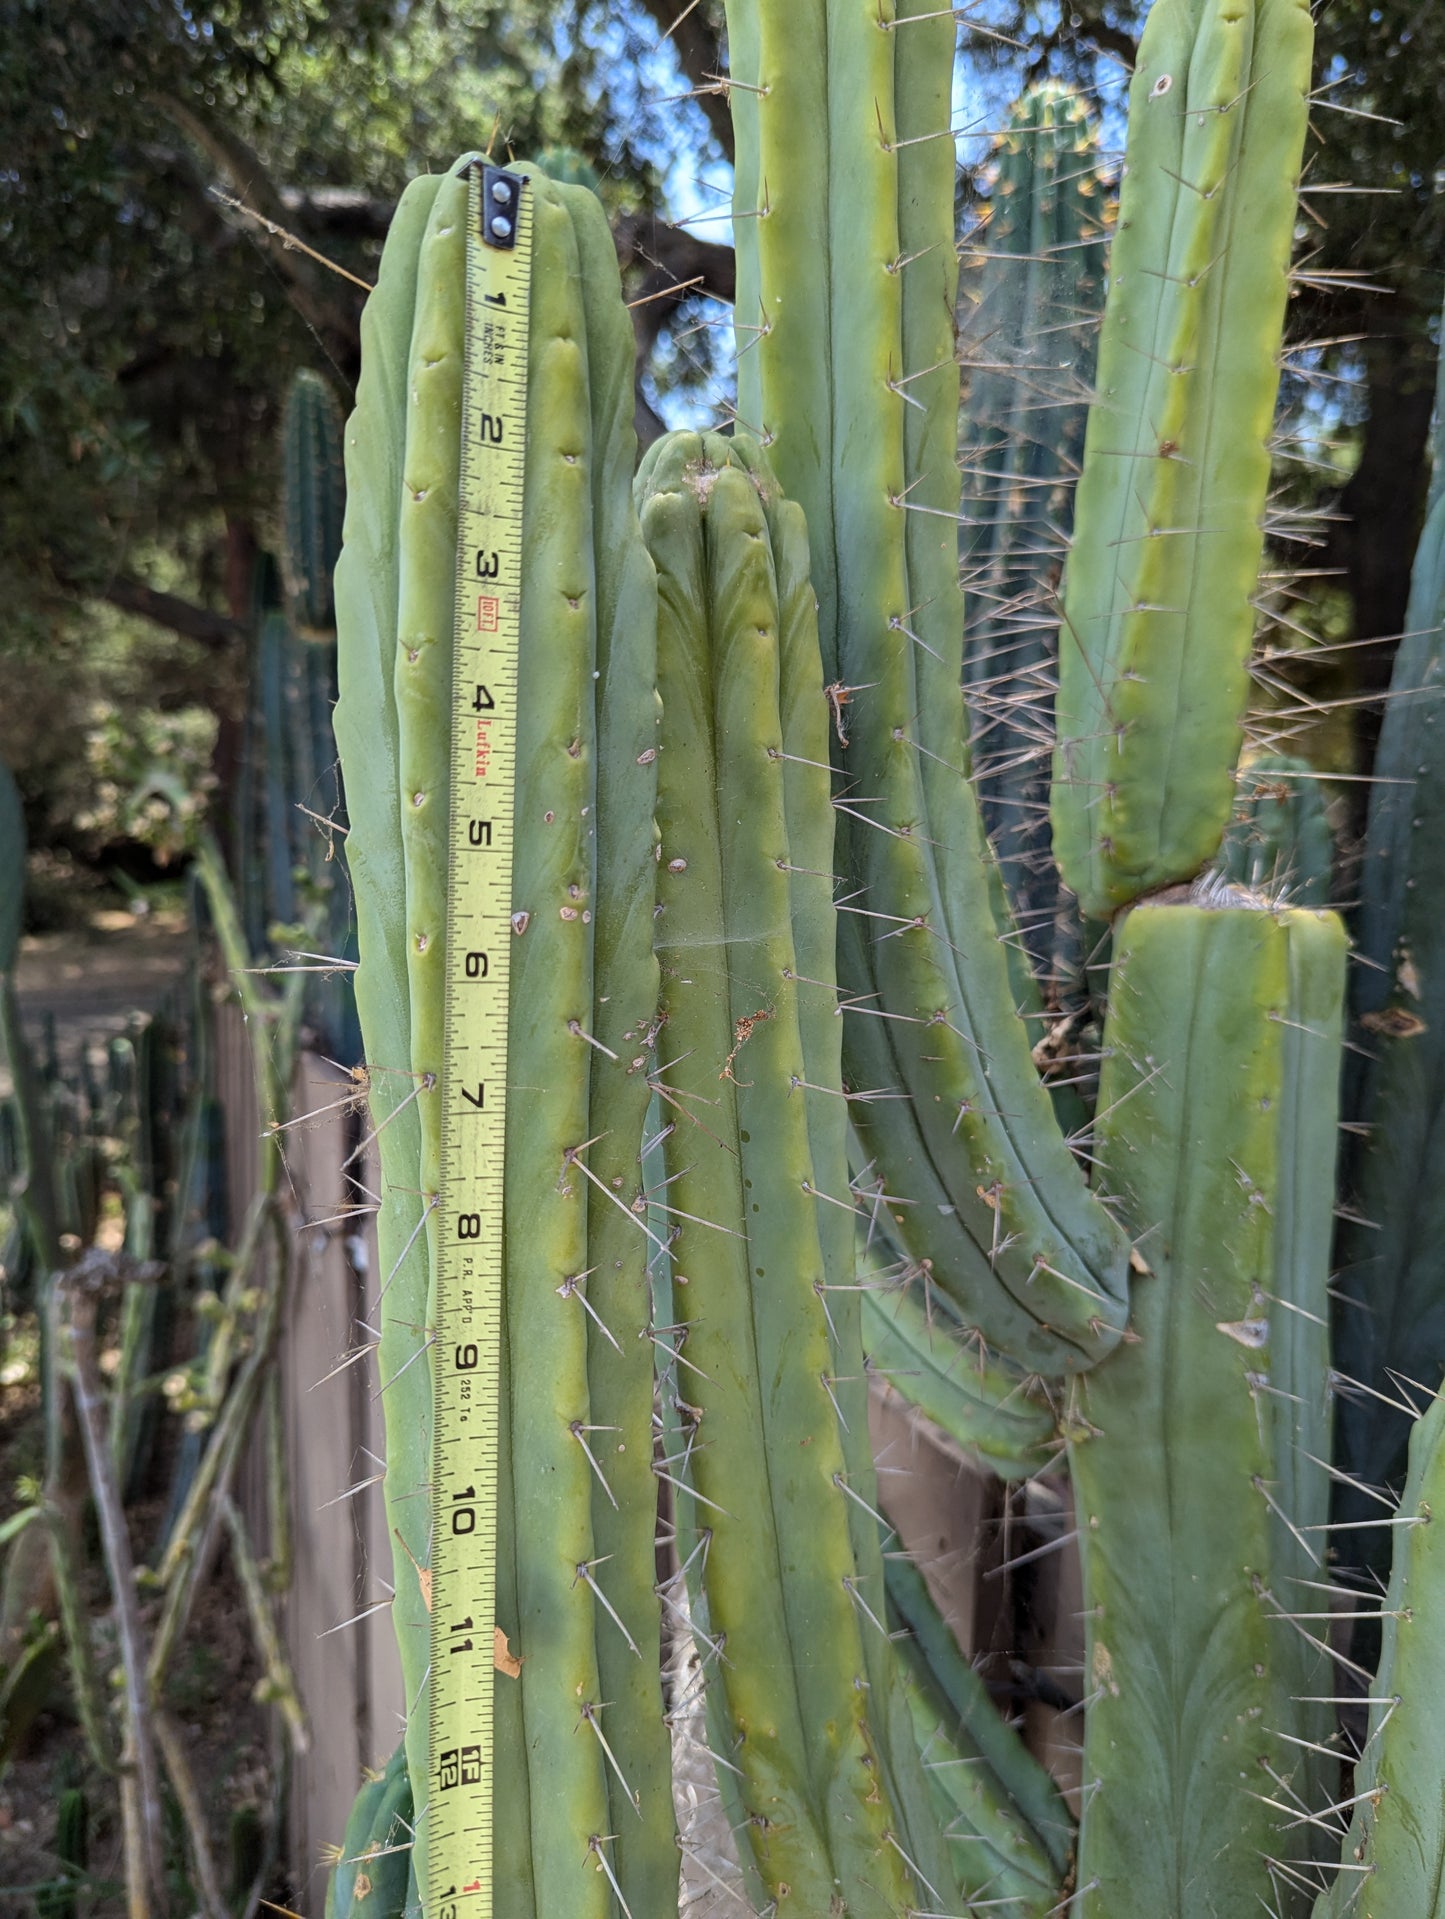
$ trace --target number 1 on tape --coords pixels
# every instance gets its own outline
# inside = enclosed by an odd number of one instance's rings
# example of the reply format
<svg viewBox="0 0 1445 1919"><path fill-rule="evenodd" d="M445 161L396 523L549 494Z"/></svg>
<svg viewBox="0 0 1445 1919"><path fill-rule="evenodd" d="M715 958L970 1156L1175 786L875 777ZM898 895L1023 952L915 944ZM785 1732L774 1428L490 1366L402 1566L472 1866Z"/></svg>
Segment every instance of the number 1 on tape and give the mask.
<svg viewBox="0 0 1445 1919"><path fill-rule="evenodd" d="M452 716L453 732L442 1099L442 1176L437 1200L429 1784L426 1823L429 1857L424 1907L429 1919L493 1919L492 1858L495 1786L493 1756L499 1373L503 1332L503 1203L515 756L531 263L531 200L526 177L476 161L471 167L466 276L466 328Z"/></svg>

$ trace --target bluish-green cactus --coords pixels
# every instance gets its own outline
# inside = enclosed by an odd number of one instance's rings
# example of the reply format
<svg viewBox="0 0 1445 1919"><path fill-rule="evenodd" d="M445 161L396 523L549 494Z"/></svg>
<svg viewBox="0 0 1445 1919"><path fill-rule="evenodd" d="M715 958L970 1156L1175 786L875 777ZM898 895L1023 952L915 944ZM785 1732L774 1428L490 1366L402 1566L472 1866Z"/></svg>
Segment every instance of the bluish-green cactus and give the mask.
<svg viewBox="0 0 1445 1919"><path fill-rule="evenodd" d="M334 571L341 547L345 499L342 412L328 383L316 373L304 369L296 374L287 392L282 419L282 569L289 615L297 632L307 639L332 642L335 637Z"/></svg>
<svg viewBox="0 0 1445 1919"><path fill-rule="evenodd" d="M973 266L965 250L958 347L964 368L960 552L965 608L963 659L975 784L1024 945L1043 978L1061 990L1056 920L1063 902L1051 857L1048 809L1059 626L1058 593L1073 515L1103 294L1107 202L1096 120L1081 94L1052 81L1028 89L995 142L987 221L972 243L978 250Z"/></svg>
<svg viewBox="0 0 1445 1919"><path fill-rule="evenodd" d="M1438 742L1445 728L1445 496L1441 496L1445 407L1437 407L1434 498L1417 548L1405 634L1397 652L1376 761L1362 866L1353 995L1359 1049L1351 1065L1348 1117L1354 1129L1346 1166L1347 1217L1341 1231L1337 1337L1342 1384L1339 1463L1357 1485L1341 1483L1338 1517L1353 1524L1354 1536L1340 1542L1349 1559L1382 1573L1388 1562L1389 1533L1368 1531L1364 1523L1381 1515L1369 1489L1402 1485L1410 1427L1393 1376L1398 1374L1432 1392L1445 1374L1445 1147L1438 1092L1445 1070L1445 935L1440 904L1445 875L1445 759Z"/></svg>

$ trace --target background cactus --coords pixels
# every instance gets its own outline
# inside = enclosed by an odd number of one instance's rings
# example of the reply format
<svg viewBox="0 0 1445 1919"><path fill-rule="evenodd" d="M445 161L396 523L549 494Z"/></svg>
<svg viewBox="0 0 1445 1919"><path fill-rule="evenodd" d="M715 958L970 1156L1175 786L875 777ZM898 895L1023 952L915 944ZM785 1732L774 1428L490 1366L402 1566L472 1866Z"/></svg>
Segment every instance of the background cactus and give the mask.
<svg viewBox="0 0 1445 1919"><path fill-rule="evenodd" d="M1381 1514L1368 1489L1402 1486L1412 1422L1398 1387L1402 1378L1432 1393L1445 1373L1445 1275L1439 1214L1445 1138L1437 1110L1445 1026L1436 1010L1445 963L1440 910L1440 835L1445 816L1445 771L1437 741L1445 708L1445 499L1442 488L1445 411L1437 403L1434 498L1417 549L1406 633L1396 657L1376 761L1362 865L1357 936L1360 959L1352 983L1358 1047L1346 1091L1351 1134L1345 1167L1346 1215L1340 1228L1336 1339L1342 1356L1339 1465L1351 1478L1338 1489L1338 1518L1354 1524L1339 1542L1345 1557L1382 1575L1389 1561L1391 1533L1366 1527Z"/></svg>
<svg viewBox="0 0 1445 1919"><path fill-rule="evenodd" d="M333 576L342 541L345 495L343 461L343 416L332 390L318 374L304 369L294 376L286 397L282 422L282 569L290 618L300 636L334 643L336 627Z"/></svg>
<svg viewBox="0 0 1445 1919"><path fill-rule="evenodd" d="M340 409L328 385L316 374L304 370L294 377L283 411L281 440L280 561L264 555L254 571L255 634L235 812L232 864L238 878L246 939L253 950L300 948L309 956L291 962L307 965L305 1020L316 1047L349 1068L362 1058L351 976L356 957L351 896L337 851L347 831L332 718L338 695L333 576L340 551L344 494Z"/></svg>
<svg viewBox="0 0 1445 1919"><path fill-rule="evenodd" d="M1294 905L1319 908L1329 905L1332 891L1335 845L1319 774L1308 762L1289 755L1264 753L1247 756L1240 768L1234 810L1216 861L1216 871L1226 880Z"/></svg>
<svg viewBox="0 0 1445 1919"><path fill-rule="evenodd" d="M1060 967L1054 924L1063 902L1051 856L1048 806L1059 627L1058 592L1070 535L1102 306L1107 204L1096 121L1082 97L1057 83L1047 81L1026 91L996 142L986 224L969 236L960 288L959 354L964 368L960 550L965 608L963 661L975 786L1023 943L1046 980Z"/></svg>

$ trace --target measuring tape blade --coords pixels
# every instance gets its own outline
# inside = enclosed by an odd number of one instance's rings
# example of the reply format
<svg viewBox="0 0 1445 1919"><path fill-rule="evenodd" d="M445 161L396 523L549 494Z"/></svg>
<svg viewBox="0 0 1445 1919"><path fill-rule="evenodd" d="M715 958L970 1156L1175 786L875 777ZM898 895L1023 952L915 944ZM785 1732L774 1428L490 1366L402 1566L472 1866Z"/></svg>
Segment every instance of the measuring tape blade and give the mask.
<svg viewBox="0 0 1445 1919"><path fill-rule="evenodd" d="M503 1333L503 1205L513 832L532 226L527 177L476 162L471 168L466 266L466 325L453 686L453 732L442 1098L442 1176L438 1198L435 1324L428 1867L425 1908L431 1919L492 1919L494 1648L499 1444L498 1393Z"/></svg>

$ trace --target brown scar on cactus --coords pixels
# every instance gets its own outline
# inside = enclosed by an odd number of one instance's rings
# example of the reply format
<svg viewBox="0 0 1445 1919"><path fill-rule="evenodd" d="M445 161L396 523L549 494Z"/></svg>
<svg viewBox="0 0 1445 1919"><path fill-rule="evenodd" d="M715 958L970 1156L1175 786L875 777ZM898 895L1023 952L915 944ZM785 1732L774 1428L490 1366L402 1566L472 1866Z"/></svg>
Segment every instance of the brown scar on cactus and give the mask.
<svg viewBox="0 0 1445 1919"><path fill-rule="evenodd" d="M750 1015L740 1017L735 1023L734 1036L735 1042L718 1077L739 1084L732 1070L736 1057L751 1036L756 1026L775 1017L772 1010L765 1007Z"/></svg>
<svg viewBox="0 0 1445 1919"><path fill-rule="evenodd" d="M524 1662L523 1657L512 1652L507 1633L500 1625L494 1625L494 1651L493 1658L494 1670L514 1679L520 1676Z"/></svg>

